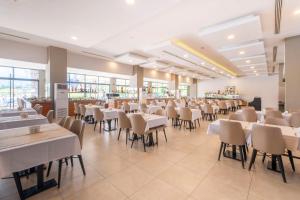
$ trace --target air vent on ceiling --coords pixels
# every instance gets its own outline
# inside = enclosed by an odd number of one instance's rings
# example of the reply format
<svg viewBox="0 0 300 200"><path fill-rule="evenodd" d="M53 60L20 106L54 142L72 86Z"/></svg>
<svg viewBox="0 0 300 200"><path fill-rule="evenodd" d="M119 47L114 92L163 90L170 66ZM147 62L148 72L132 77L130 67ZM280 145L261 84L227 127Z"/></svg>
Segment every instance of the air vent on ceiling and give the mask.
<svg viewBox="0 0 300 200"><path fill-rule="evenodd" d="M82 51L82 53L83 53L94 56L99 57L106 60L112 60L112 58L99 54L94 53L85 51Z"/></svg>
<svg viewBox="0 0 300 200"><path fill-rule="evenodd" d="M24 37L15 35L2 32L0 32L0 36L1 35L14 38L26 40L31 40L28 38Z"/></svg>
<svg viewBox="0 0 300 200"><path fill-rule="evenodd" d="M279 34L280 32L281 19L282 7L282 0L275 0L275 34Z"/></svg>

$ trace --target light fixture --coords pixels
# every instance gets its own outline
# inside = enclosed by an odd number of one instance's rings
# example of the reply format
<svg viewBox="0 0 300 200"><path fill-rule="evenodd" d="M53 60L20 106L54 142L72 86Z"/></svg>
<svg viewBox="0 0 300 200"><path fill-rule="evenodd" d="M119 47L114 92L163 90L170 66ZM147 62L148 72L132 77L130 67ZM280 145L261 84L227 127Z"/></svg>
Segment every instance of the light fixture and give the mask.
<svg viewBox="0 0 300 200"><path fill-rule="evenodd" d="M240 55L244 55L246 53L244 51L240 51L239 53Z"/></svg>
<svg viewBox="0 0 300 200"><path fill-rule="evenodd" d="M214 67L211 69L216 70L216 68Z"/></svg>
<svg viewBox="0 0 300 200"><path fill-rule="evenodd" d="M129 5L134 5L135 4L135 0L126 0L126 3Z"/></svg>
<svg viewBox="0 0 300 200"><path fill-rule="evenodd" d="M300 9L294 11L294 15L299 15L300 13Z"/></svg>
<svg viewBox="0 0 300 200"><path fill-rule="evenodd" d="M219 72L222 74L225 72L221 71Z"/></svg>
<svg viewBox="0 0 300 200"><path fill-rule="evenodd" d="M226 39L231 40L235 38L235 35L231 34L226 37L228 38Z"/></svg>
<svg viewBox="0 0 300 200"><path fill-rule="evenodd" d="M252 66L249 68L253 69L256 67Z"/></svg>
<svg viewBox="0 0 300 200"><path fill-rule="evenodd" d="M206 62L215 66L229 73L234 76L237 76L237 73L229 69L225 66L211 59L205 55L195 49L184 42L180 40L176 39L174 39L173 38L172 43L178 47L187 51L193 55L196 56L201 59L206 61Z"/></svg>
<svg viewBox="0 0 300 200"><path fill-rule="evenodd" d="M79 39L75 36L71 36L71 39L76 41L77 40Z"/></svg>
<svg viewBox="0 0 300 200"><path fill-rule="evenodd" d="M205 62L202 62L201 65L205 65Z"/></svg>
<svg viewBox="0 0 300 200"><path fill-rule="evenodd" d="M129 61L131 64L133 62L130 58Z"/></svg>
<svg viewBox="0 0 300 200"><path fill-rule="evenodd" d="M256 73L256 77L257 76L260 74Z"/></svg>
<svg viewBox="0 0 300 200"><path fill-rule="evenodd" d="M249 64L250 62L251 64L251 60L246 60L245 62Z"/></svg>
<svg viewBox="0 0 300 200"><path fill-rule="evenodd" d="M256 73L258 71L255 70L252 72Z"/></svg>
<svg viewBox="0 0 300 200"><path fill-rule="evenodd" d="M184 54L183 56L184 58L188 58L190 56L188 54Z"/></svg>

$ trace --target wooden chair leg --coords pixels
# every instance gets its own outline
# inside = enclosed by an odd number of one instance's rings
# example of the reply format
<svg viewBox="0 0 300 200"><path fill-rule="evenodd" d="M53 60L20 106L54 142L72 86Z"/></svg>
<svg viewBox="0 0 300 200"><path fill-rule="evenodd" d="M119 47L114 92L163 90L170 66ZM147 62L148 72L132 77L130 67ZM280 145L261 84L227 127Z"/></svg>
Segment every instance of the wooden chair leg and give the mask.
<svg viewBox="0 0 300 200"><path fill-rule="evenodd" d="M62 159L61 159L57 162L59 162L58 173L58 188L60 188L61 178L62 162Z"/></svg>
<svg viewBox="0 0 300 200"><path fill-rule="evenodd" d="M71 167L72 166L73 168L73 156L70 156Z"/></svg>
<svg viewBox="0 0 300 200"><path fill-rule="evenodd" d="M225 143L221 142L220 149L219 150L218 161L220 161L221 153L223 148L223 144Z"/></svg>
<svg viewBox="0 0 300 200"><path fill-rule="evenodd" d="M47 169L47 175L45 176L49 177L49 176L53 162L54 161L50 161Z"/></svg>
<svg viewBox="0 0 300 200"><path fill-rule="evenodd" d="M68 160L69 159L65 158L65 162L68 167Z"/></svg>
<svg viewBox="0 0 300 200"><path fill-rule="evenodd" d="M245 168L244 165L244 155L242 146L240 144L239 148L240 156L241 157L242 167Z"/></svg>
<svg viewBox="0 0 300 200"><path fill-rule="evenodd" d="M255 159L257 154L257 150L255 149L253 149L253 150L250 163L249 165L249 169L248 170L250 171L254 162L255 162Z"/></svg>
<svg viewBox="0 0 300 200"><path fill-rule="evenodd" d="M143 134L142 137L144 149L144 152L146 152L145 139Z"/></svg>
<svg viewBox="0 0 300 200"><path fill-rule="evenodd" d="M83 156L79 155L78 156L82 170L84 175L86 175L85 169L82 157Z"/></svg>
<svg viewBox="0 0 300 200"><path fill-rule="evenodd" d="M95 121L94 130L95 131L97 123L97 121ZM101 123L101 122L100 121L100 123Z"/></svg>
<svg viewBox="0 0 300 200"><path fill-rule="evenodd" d="M277 157L279 164L280 169L284 183L285 182L286 184L287 180L286 182L285 172L282 160L282 156L280 155L281 156L277 156Z"/></svg>
<svg viewBox="0 0 300 200"><path fill-rule="evenodd" d="M266 157L266 153L263 153L262 163L263 162L264 163Z"/></svg>
<svg viewBox="0 0 300 200"><path fill-rule="evenodd" d="M118 140L119 140L121 132L121 128L119 129Z"/></svg>
<svg viewBox="0 0 300 200"><path fill-rule="evenodd" d="M167 138L166 133L164 127L163 130L166 142L167 142Z"/></svg>
<svg viewBox="0 0 300 200"><path fill-rule="evenodd" d="M133 147L133 144L136 138L136 134L133 133L133 137L132 141L131 148Z"/></svg>
<svg viewBox="0 0 300 200"><path fill-rule="evenodd" d="M158 130L156 130L156 144L158 147Z"/></svg>
<svg viewBox="0 0 300 200"><path fill-rule="evenodd" d="M247 154L246 149L246 145L243 145L242 148L243 150L244 160L247 161Z"/></svg>
<svg viewBox="0 0 300 200"><path fill-rule="evenodd" d="M289 149L288 152L288 156L293 170L295 173L295 167L292 153Z"/></svg>

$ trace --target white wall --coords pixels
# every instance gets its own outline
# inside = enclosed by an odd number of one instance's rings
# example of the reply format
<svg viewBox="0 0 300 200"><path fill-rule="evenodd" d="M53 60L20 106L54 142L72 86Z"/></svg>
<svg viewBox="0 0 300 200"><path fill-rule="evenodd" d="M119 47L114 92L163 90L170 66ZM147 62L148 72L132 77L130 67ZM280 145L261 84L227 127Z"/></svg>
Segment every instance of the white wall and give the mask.
<svg viewBox="0 0 300 200"><path fill-rule="evenodd" d="M279 88L278 83L278 74L273 76L266 76L250 77L246 77L230 79L218 79L203 81L198 81L198 97L204 96L204 93L209 91L216 92L219 90L224 91L226 86L236 86L237 90L242 98L247 101L252 101L254 97L262 97L262 108L267 107L278 107Z"/></svg>

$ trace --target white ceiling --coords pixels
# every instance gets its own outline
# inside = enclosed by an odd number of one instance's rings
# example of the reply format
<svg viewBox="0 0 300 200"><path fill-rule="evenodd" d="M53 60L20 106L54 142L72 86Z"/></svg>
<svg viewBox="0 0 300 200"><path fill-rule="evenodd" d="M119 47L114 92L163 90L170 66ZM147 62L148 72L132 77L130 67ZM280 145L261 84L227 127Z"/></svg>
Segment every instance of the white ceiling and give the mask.
<svg viewBox="0 0 300 200"><path fill-rule="evenodd" d="M272 55L273 46L279 46L276 64L284 61L284 51L283 38L300 34L300 15L295 16L293 13L296 9L300 9L300 0L283 0L283 8L280 34L274 35L274 7L275 1L271 0L165 0L135 0L135 5L128 5L125 0L20 0L0 0L0 32L11 33L20 36L25 36L29 38L30 42L45 45L56 45L77 51L86 51L104 55L112 58L131 52L141 51L151 56L158 56L152 52L144 51L149 47L189 34L199 37L199 44L207 45L215 51L208 55L212 57L218 56L222 57L236 67L236 71L242 76L249 73L240 67L246 65L245 61L256 55L266 55L266 58L251 58L251 64L260 63L259 67L267 72L267 68L273 66ZM188 73L188 70L194 70L208 75L202 77L218 77L224 75L213 72L206 72L207 69L185 63L166 57L161 60L167 60L169 64L185 68L180 70ZM226 39L229 34L234 34L235 38L231 40ZM241 51L245 51L244 55L234 55ZM71 36L76 36L78 40L72 40ZM223 59L217 59L217 61L223 64ZM227 26L227 29L217 29L220 27ZM256 16L251 18L246 16Z"/></svg>

